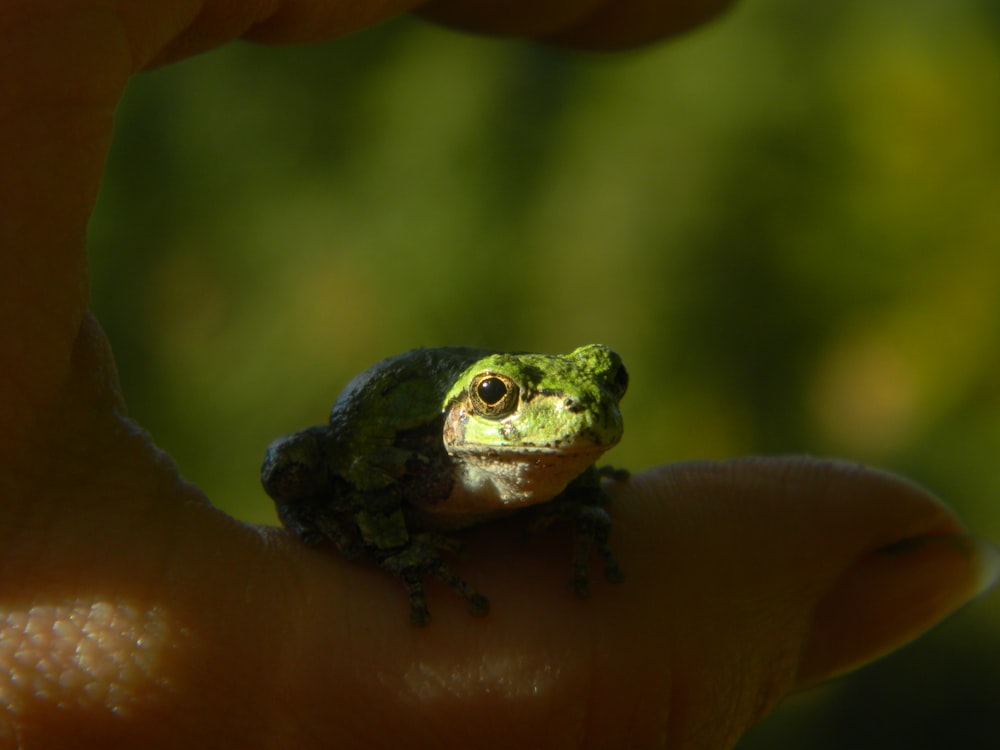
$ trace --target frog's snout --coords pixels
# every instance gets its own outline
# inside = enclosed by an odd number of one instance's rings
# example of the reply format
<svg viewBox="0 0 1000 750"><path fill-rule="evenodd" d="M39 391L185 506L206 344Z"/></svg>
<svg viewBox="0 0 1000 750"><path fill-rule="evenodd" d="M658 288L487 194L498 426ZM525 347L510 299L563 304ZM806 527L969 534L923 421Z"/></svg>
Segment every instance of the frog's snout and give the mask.
<svg viewBox="0 0 1000 750"><path fill-rule="evenodd" d="M616 399L619 400L625 395L629 384L629 375L627 369L619 358L616 366L613 370L609 380L609 389L614 394Z"/></svg>

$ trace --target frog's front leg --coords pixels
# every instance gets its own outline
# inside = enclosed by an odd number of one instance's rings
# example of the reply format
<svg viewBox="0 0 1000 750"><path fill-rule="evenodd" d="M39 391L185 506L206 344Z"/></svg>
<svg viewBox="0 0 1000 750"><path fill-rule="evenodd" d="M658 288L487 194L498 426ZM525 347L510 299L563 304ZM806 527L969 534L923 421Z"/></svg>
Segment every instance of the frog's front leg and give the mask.
<svg viewBox="0 0 1000 750"><path fill-rule="evenodd" d="M577 506L576 515L571 519L574 526L574 549L572 563L573 574L570 583L573 592L583 598L589 594L589 570L592 551L595 547L603 559L605 579L613 583L621 583L624 579L624 574L609 545L612 522L610 516L605 508L597 505L583 504Z"/></svg>
<svg viewBox="0 0 1000 750"><path fill-rule="evenodd" d="M489 600L456 573L442 558L440 552L441 540L434 535L418 534L413 537L405 547L387 552L379 561L380 566L403 579L410 605L410 620L414 625L421 626L428 624L431 618L427 604L424 583L425 578L430 575L445 583L464 599L470 612L476 616L486 615L490 608Z"/></svg>
<svg viewBox="0 0 1000 750"><path fill-rule="evenodd" d="M489 613L489 601L454 571L442 558L442 552L455 552L460 547L454 541L433 533L409 533L402 507L386 507L386 498L384 493L369 509L359 511L354 518L365 542L380 567L402 578L410 605L410 620L415 625L422 626L430 623L430 613L427 605L424 581L427 576L432 576L445 583L464 599L472 615L481 616Z"/></svg>
<svg viewBox="0 0 1000 750"><path fill-rule="evenodd" d="M583 598L589 594L589 580L590 558L595 548L603 559L605 579L617 584L624 580L624 574L610 548L611 518L605 507L610 498L601 485L601 477L610 476L618 480L627 477L627 472L617 472L591 467L569 485L555 499L538 508L538 514L531 526L532 533L536 533L555 522L566 521L573 525L574 545L570 586L573 592Z"/></svg>

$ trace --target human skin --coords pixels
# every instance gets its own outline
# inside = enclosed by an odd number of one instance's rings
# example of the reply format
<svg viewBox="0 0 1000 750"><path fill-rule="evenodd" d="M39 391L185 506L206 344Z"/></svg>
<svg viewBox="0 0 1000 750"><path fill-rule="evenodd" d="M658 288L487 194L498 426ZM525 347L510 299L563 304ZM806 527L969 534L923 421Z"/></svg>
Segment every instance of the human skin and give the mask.
<svg viewBox="0 0 1000 750"><path fill-rule="evenodd" d="M925 491L899 478L845 464L791 458L670 465L613 484L616 548L629 580L619 587L596 582L587 602L564 595L565 547L524 544L508 523L475 530L462 572L490 595L494 611L477 620L443 587L429 585L434 623L423 630L409 626L399 584L373 567L303 546L283 530L244 525L216 511L126 415L108 342L88 310L84 235L110 142L113 110L131 74L245 36L264 42L334 38L411 8L413 3L298 0L155 0L0 0L0 484L0 748L123 747L301 748L318 747L728 747L791 690L852 668L909 640L968 600L983 585L985 558L951 513ZM545 4L440 2L429 15L478 31L531 35L592 49L629 47L681 31L712 15L724 3L567 0Z"/></svg>

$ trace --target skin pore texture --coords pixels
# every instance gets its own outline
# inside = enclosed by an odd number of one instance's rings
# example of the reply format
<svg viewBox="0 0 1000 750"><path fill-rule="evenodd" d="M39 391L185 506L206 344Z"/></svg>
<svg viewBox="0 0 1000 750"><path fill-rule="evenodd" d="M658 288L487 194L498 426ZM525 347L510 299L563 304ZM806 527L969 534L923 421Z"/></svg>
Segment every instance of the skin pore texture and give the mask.
<svg viewBox="0 0 1000 750"><path fill-rule="evenodd" d="M432 582L435 623L421 630L400 617L398 584L375 568L304 546L285 530L247 526L218 512L126 414L109 345L97 321L87 313L85 233L111 137L114 108L131 74L245 36L261 42L332 39L412 8L415 3L296 0L165 0L127 3L95 0L0 0L0 316L0 748L181 747L247 748L509 746L726 748L791 690L844 671L905 643L972 597L986 581L989 559L941 503L906 480L851 465L797 458L666 465L607 486L614 499L615 543L629 582L619 587L596 580L590 600L551 596L564 579L563 545L520 545L506 521L468 531L477 551L462 570L489 592L495 608L488 618L470 619L460 601ZM531 35L589 49L614 49L650 42L694 26L720 10L720 2L564 2L464 3L453 0L426 9L435 20L482 32Z"/></svg>

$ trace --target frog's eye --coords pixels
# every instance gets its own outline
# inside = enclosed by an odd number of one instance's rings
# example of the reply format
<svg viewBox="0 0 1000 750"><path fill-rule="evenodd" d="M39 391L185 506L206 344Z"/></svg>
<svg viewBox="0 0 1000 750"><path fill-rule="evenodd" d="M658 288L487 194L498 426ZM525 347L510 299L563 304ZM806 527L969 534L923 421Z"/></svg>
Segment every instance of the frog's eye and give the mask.
<svg viewBox="0 0 1000 750"><path fill-rule="evenodd" d="M469 388L470 399L474 410L480 415L491 418L500 418L513 412L517 405L519 392L517 384L507 376L487 372L479 374L473 379Z"/></svg>

